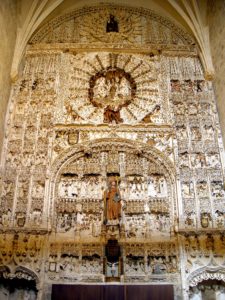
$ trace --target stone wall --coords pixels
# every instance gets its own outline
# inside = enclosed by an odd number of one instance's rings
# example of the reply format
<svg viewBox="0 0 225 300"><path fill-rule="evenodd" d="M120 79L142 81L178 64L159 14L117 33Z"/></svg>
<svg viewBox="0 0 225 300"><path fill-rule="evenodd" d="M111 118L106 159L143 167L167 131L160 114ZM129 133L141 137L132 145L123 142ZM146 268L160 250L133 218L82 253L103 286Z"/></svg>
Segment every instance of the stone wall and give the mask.
<svg viewBox="0 0 225 300"><path fill-rule="evenodd" d="M225 92L225 37L225 4L224 0L218 0L214 1L209 1L209 21L210 35L212 56L215 69L215 89L217 101L217 105L219 113L221 128L223 136L223 141L225 141L225 108L224 104Z"/></svg>
<svg viewBox="0 0 225 300"><path fill-rule="evenodd" d="M5 0L0 2L0 34L1 38L0 49L0 152L1 152L3 136L4 132L4 123L7 105L10 92L11 85L10 78L10 72L12 60L16 37L16 30L17 26L16 17L16 1L12 0Z"/></svg>
<svg viewBox="0 0 225 300"><path fill-rule="evenodd" d="M183 300L192 299L201 292L194 287L207 279L225 281L225 237L222 231L225 224L225 193L223 187L223 151L212 83L204 78L204 73L194 47L186 34L161 17L141 9L136 11L132 8L100 5L91 9L85 8L52 20L33 36L26 51L23 70L13 84L2 158L3 171L0 180L0 278L6 278L6 284L0 287L0 293L7 291L14 300L21 291L28 299L50 299L50 284L98 283L111 282L153 284L173 284L177 300L182 286ZM30 282L23 291L16 289L11 292L7 280L21 280ZM10 66L3 73L10 74Z"/></svg>

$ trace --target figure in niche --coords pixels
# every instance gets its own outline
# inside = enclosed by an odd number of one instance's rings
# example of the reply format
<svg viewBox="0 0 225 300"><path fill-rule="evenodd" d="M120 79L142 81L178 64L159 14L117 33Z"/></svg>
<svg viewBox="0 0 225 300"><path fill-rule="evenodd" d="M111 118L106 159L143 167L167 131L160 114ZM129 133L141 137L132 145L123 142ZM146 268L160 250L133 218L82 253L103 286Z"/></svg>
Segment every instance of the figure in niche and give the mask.
<svg viewBox="0 0 225 300"><path fill-rule="evenodd" d="M110 14L109 20L107 21L106 30L107 33L112 32L119 32L118 26L118 22L116 21L114 16Z"/></svg>
<svg viewBox="0 0 225 300"><path fill-rule="evenodd" d="M218 210L215 212L216 220L217 227L224 227L224 216L225 216L224 212Z"/></svg>
<svg viewBox="0 0 225 300"><path fill-rule="evenodd" d="M171 80L171 92L181 92L181 86L179 81L177 80Z"/></svg>
<svg viewBox="0 0 225 300"><path fill-rule="evenodd" d="M164 263L162 258L160 257L158 258L153 258L153 265L152 263L153 274L162 274L166 273L167 269L165 263Z"/></svg>
<svg viewBox="0 0 225 300"><path fill-rule="evenodd" d="M193 89L194 85L192 81L190 80L185 80L183 83L183 90L187 92L193 92Z"/></svg>
<svg viewBox="0 0 225 300"><path fill-rule="evenodd" d="M210 213L204 212L202 213L201 214L201 226L204 228L206 228L210 226L211 218L211 217Z"/></svg>
<svg viewBox="0 0 225 300"><path fill-rule="evenodd" d="M105 222L106 224L110 221L116 220L120 221L119 220L121 216L121 197L119 189L117 180L114 177L109 180L109 184L108 188L104 193L104 197L105 217Z"/></svg>
<svg viewBox="0 0 225 300"><path fill-rule="evenodd" d="M203 90L203 88L204 82L200 80L198 80L194 83L196 83L196 91L198 92L202 92Z"/></svg>
<svg viewBox="0 0 225 300"><path fill-rule="evenodd" d="M188 212L187 215L185 222L186 225L189 226L195 226L195 214L192 210L191 212Z"/></svg>
<svg viewBox="0 0 225 300"><path fill-rule="evenodd" d="M157 196L156 185L154 178L149 178L148 183L148 196L155 197Z"/></svg>
<svg viewBox="0 0 225 300"><path fill-rule="evenodd" d="M119 264L118 262L110 263L112 262L107 262L107 271L106 273L107 277L119 277Z"/></svg>
<svg viewBox="0 0 225 300"><path fill-rule="evenodd" d="M130 104L134 97L136 92L136 84L134 80L130 74L119 68L114 67L110 67L97 73L90 78L89 98L91 102L95 107L100 108L104 108L104 123L115 123L117 124L123 122L123 120L120 116L120 112L123 107L126 107Z"/></svg>
<svg viewBox="0 0 225 300"><path fill-rule="evenodd" d="M104 111L104 123L114 123L114 121L117 125L118 124L122 122L123 122L123 120L120 116L120 106L115 110L110 107L112 106L107 106Z"/></svg>
<svg viewBox="0 0 225 300"><path fill-rule="evenodd" d="M8 211L2 214L2 225L4 226L8 226L10 223L12 214L10 209L8 209Z"/></svg>

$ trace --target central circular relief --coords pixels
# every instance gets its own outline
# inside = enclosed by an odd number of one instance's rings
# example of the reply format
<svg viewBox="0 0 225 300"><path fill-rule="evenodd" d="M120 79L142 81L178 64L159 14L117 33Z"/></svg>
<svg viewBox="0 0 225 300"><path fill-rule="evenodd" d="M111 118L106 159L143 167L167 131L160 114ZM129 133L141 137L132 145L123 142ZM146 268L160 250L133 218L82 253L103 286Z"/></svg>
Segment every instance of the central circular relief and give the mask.
<svg viewBox="0 0 225 300"><path fill-rule="evenodd" d="M135 96L136 92L136 84L134 80L130 74L119 68L108 67L110 68L102 70L91 77L90 81L89 92L89 98L92 104L96 107L106 108L110 109L114 111L119 111L123 107L129 105Z"/></svg>

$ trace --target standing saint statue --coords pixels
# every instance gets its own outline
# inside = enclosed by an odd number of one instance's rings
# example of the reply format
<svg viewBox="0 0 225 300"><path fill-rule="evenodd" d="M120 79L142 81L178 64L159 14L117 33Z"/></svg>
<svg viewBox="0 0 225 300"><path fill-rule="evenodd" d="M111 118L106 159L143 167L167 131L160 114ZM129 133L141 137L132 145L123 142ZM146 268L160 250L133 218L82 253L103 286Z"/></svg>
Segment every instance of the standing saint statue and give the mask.
<svg viewBox="0 0 225 300"><path fill-rule="evenodd" d="M104 193L104 197L105 217L105 223L112 220L119 220L121 216L121 199L120 192L118 186L117 180L115 178L111 178L109 181L109 185L107 190Z"/></svg>

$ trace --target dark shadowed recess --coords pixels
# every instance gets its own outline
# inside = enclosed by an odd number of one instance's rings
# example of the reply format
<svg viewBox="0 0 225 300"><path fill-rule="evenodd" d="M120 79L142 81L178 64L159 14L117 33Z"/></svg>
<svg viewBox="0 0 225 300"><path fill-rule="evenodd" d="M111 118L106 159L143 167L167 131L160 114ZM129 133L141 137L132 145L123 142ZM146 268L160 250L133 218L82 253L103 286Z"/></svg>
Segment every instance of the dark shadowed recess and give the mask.
<svg viewBox="0 0 225 300"><path fill-rule="evenodd" d="M174 298L173 285L52 285L52 300L115 300L173 300Z"/></svg>

